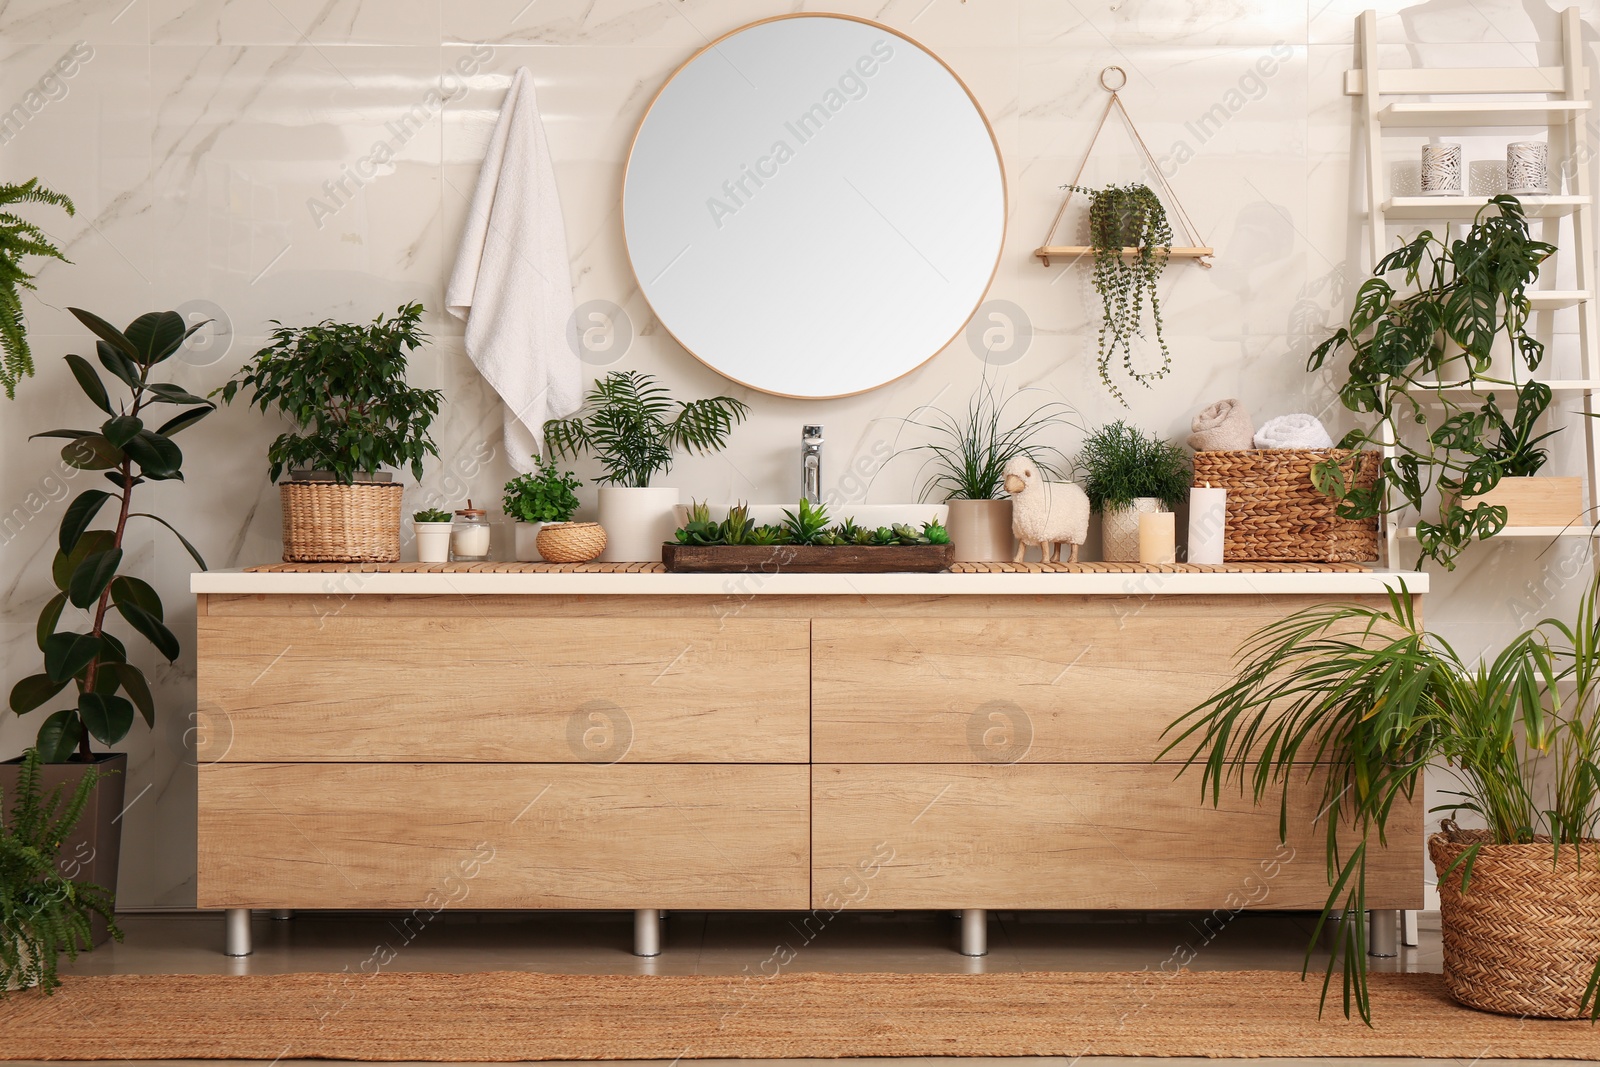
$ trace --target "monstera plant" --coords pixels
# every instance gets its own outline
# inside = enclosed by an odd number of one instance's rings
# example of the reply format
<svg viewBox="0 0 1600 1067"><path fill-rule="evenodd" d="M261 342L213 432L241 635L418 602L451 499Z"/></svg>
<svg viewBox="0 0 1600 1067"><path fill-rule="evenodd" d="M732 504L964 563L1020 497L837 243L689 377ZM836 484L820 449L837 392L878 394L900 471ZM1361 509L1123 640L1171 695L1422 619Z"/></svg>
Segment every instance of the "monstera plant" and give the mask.
<svg viewBox="0 0 1600 1067"><path fill-rule="evenodd" d="M125 537L131 523L148 520L169 528L202 569L206 565L194 546L160 516L132 509L138 487L147 482L182 479L183 454L172 438L210 413L214 405L174 384L152 381L153 373L204 323L186 328L183 317L173 311L145 313L121 331L84 309L69 309L96 337L96 361L111 375L113 389L87 359L76 354L64 357L86 397L106 418L96 429L54 429L32 436L65 439L62 460L78 470L101 472L112 488L85 488L68 504L61 523L51 573L58 591L47 603L37 623L37 641L43 656L43 671L21 679L10 691L10 708L19 715L43 708L68 689L67 706L51 712L38 729L37 746L46 763L91 758L90 739L111 746L126 737L137 714L153 726L155 708L145 674L130 662L125 644L109 627L113 614L169 661L177 659L180 643L165 623L162 601L149 583L123 571ZM112 516L109 528L90 528L104 513Z"/></svg>

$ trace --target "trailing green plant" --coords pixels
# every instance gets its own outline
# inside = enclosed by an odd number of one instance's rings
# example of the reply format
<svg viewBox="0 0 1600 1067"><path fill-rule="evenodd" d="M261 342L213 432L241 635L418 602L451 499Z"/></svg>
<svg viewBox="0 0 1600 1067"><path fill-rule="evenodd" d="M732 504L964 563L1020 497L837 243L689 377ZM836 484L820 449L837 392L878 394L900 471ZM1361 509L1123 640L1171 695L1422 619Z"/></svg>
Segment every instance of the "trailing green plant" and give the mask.
<svg viewBox="0 0 1600 1067"><path fill-rule="evenodd" d="M1317 372L1340 352L1349 351L1349 368L1338 390L1344 407L1372 419L1342 439L1340 448L1380 447L1392 441L1396 453L1383 460L1378 480L1371 489L1351 488L1332 461L1319 465L1313 478L1323 491L1340 500L1339 513L1349 518L1400 517L1401 511L1415 511L1420 563L1429 557L1449 569L1469 542L1491 538L1506 526L1505 507L1474 501L1514 472L1537 470L1545 458L1534 425L1550 405L1549 387L1528 377L1542 362L1545 347L1527 331L1531 306L1527 291L1555 246L1532 238L1522 205L1515 197L1500 194L1480 210L1466 234L1451 240L1426 230L1382 258L1358 290L1348 322L1313 350L1307 368ZM1493 375L1492 348L1503 337L1513 353L1510 378ZM1495 391L1516 397L1509 423L1492 396ZM1437 507L1425 509L1425 501L1436 491ZM1489 392L1487 399L1459 399Z"/></svg>
<svg viewBox="0 0 1600 1067"><path fill-rule="evenodd" d="M684 402L675 401L653 376L636 371L611 372L597 381L585 400L585 410L570 418L550 420L543 427L549 449L554 455L575 458L587 450L596 454L607 472L594 480L600 484L646 488L655 474L670 470L675 448L706 455L723 449L734 426L746 419L750 408L737 398L719 396Z"/></svg>
<svg viewBox="0 0 1600 1067"><path fill-rule="evenodd" d="M519 521L530 523L569 522L580 506L576 491L583 483L575 473L558 471L553 459L539 460L536 471L520 475L504 485L503 508L506 514Z"/></svg>
<svg viewBox="0 0 1600 1067"><path fill-rule="evenodd" d="M1098 370L1102 382L1117 401L1127 407L1127 400L1112 376L1112 362L1119 358L1128 378L1147 388L1170 373L1171 356L1164 338L1158 283L1170 257L1173 234L1165 209L1156 193L1140 182L1095 189L1077 186L1065 187L1090 197L1089 230L1094 262L1092 282L1102 301L1102 322L1098 336ZM1144 338L1143 315L1148 304L1154 337L1162 358L1158 370L1142 372L1135 363L1134 340Z"/></svg>
<svg viewBox="0 0 1600 1067"><path fill-rule="evenodd" d="M453 518L449 511L436 508L424 509L413 514L413 521L417 523L440 523L451 522Z"/></svg>
<svg viewBox="0 0 1600 1067"><path fill-rule="evenodd" d="M253 390L248 402L264 412L273 407L293 422L300 432L282 434L268 447L269 477L275 481L285 469L317 469L331 472L339 483L350 484L357 474L373 474L383 467L409 467L417 480L422 477L424 457L439 454L429 432L442 400L441 391L411 388L406 381L408 355L428 339L420 329L421 303L400 306L392 319L380 315L364 326L327 320L305 327L287 327L273 319L272 343L258 351L236 377L211 393L229 404L244 389Z"/></svg>
<svg viewBox="0 0 1600 1067"><path fill-rule="evenodd" d="M1365 954L1365 882L1370 848L1385 843L1388 820L1396 802L1415 797L1427 766L1441 762L1454 771L1463 787L1435 811L1475 813L1485 821L1496 844L1526 843L1548 834L1553 865L1562 846L1593 840L1600 820L1600 618L1592 583L1572 624L1551 617L1518 635L1491 657L1464 659L1445 639L1424 630L1405 586L1389 595L1387 607L1323 604L1261 628L1242 646L1238 678L1167 729L1174 738L1164 753L1191 748L1183 769L1202 768L1202 795L1216 805L1225 786L1234 785L1262 804L1270 791L1281 794L1280 838L1287 839L1289 799L1294 790L1314 788L1325 833L1329 895L1310 937L1305 968L1333 911L1343 911L1321 993L1324 1006L1336 972L1342 977L1344 1011L1371 1021ZM1462 855L1463 892L1471 890L1471 869L1482 846L1473 845ZM1600 1009L1598 966L1584 1005L1593 1018Z"/></svg>
<svg viewBox="0 0 1600 1067"><path fill-rule="evenodd" d="M148 519L169 529L202 570L206 565L196 548L166 520L152 513L132 511L135 489L146 482L182 480L183 454L172 437L211 413L214 405L176 385L151 380L155 368L175 353L203 323L187 328L183 317L174 311L146 313L121 330L85 310L69 309L97 338L95 353L119 390L115 397L92 365L79 354L64 357L83 393L107 417L97 429L55 429L32 437L66 439L61 458L75 469L102 472L114 490L85 489L72 500L63 514L50 573L59 592L46 603L37 623L36 639L43 656L43 672L23 678L10 690L9 707L20 716L41 708L70 686L72 706L51 712L39 728L36 744L47 763L91 757L90 738L111 746L127 736L136 713L153 727L156 708L144 673L129 661L125 644L107 628L112 609L169 662L177 660L180 642L166 626L161 598L146 581L122 572L125 536L131 519ZM108 503L112 503L116 521L111 529L89 529ZM156 405L173 405L180 412L151 428Z"/></svg>
<svg viewBox="0 0 1600 1067"><path fill-rule="evenodd" d="M41 753L32 747L23 754L14 797L5 797L0 788L0 1000L5 999L7 986L37 987L49 995L60 983L56 972L61 954L75 960L80 946L91 944L93 918L98 915L107 923L111 936L120 941L123 935L113 919L113 893L97 885L66 876L59 867L59 850L80 819L102 771L89 768L63 803L64 786L58 786L47 796L42 792Z"/></svg>
<svg viewBox="0 0 1600 1067"><path fill-rule="evenodd" d="M1187 499L1192 477L1185 452L1180 445L1143 432L1119 420L1095 430L1086 438L1077 456L1077 464L1086 475L1085 490L1093 509L1103 511L1125 508L1139 497L1155 497L1170 509Z"/></svg>
<svg viewBox="0 0 1600 1067"><path fill-rule="evenodd" d="M922 489L923 498L931 492L943 494L941 499L982 500L1003 498L1005 468L1012 459L1024 454L1032 456L1048 477L1063 478L1064 461L1057 466L1047 459L1054 449L1039 444L1041 434L1061 424L1079 428L1076 409L1060 401L1046 403L1019 417L1007 418L1007 408L1030 390L1020 390L997 404L994 385L985 378L968 402L966 411L959 417L935 410L928 422L907 418L906 423L934 432L937 439L908 451L927 451L935 472Z"/></svg>
<svg viewBox="0 0 1600 1067"><path fill-rule="evenodd" d="M70 262L39 227L19 216L14 209L19 204L40 203L60 207L70 216L75 215L75 207L69 198L40 185L36 177L20 184L0 183L0 381L8 399L14 399L16 386L22 378L34 375L34 364L27 338L20 290L35 290L34 277L23 266L24 256L45 257Z"/></svg>

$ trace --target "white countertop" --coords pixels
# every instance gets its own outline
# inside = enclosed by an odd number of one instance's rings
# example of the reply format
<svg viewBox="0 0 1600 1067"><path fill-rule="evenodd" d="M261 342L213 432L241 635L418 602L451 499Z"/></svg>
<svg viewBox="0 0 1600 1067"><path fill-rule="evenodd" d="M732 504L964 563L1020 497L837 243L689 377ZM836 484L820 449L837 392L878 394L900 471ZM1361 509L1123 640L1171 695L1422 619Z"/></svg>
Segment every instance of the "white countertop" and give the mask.
<svg viewBox="0 0 1600 1067"><path fill-rule="evenodd" d="M968 595L1323 595L1381 594L1402 584L1412 593L1428 592L1428 576L1424 572L1197 573L795 574L416 573L336 572L318 573L253 572L217 570L192 574L191 591L198 594L460 595L793 595L816 596L906 595L927 596Z"/></svg>

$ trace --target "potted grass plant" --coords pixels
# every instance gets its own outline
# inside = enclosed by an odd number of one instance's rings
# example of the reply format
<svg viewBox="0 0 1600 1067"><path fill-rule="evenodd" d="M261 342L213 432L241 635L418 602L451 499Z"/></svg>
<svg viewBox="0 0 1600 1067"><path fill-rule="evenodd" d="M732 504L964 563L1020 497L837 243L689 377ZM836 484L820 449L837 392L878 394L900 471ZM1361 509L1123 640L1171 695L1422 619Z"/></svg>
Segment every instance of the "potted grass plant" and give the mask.
<svg viewBox="0 0 1600 1067"><path fill-rule="evenodd" d="M606 471L594 480L599 484L599 522L605 534L605 547L599 558L608 562L660 561L663 543L672 541L677 524L678 489L650 486L653 478L670 470L676 448L705 455L724 449L733 427L747 418L749 407L737 398L718 396L685 402L675 401L653 376L636 371L619 371L596 381L578 415L547 422L543 429L551 456L573 458L592 451Z"/></svg>
<svg viewBox="0 0 1600 1067"><path fill-rule="evenodd" d="M420 480L425 456L439 454L429 432L442 400L440 391L411 388L406 381L407 355L428 339L419 327L423 306L414 302L364 325L324 321L308 327L288 327L274 321L271 343L257 352L238 375L213 392L229 404L246 389L250 391L248 402L264 411L274 408L293 422L298 432L284 432L268 446L269 476L274 481L287 470L290 479L282 484L284 561L390 562L399 560L402 487L385 468L407 467Z"/></svg>
<svg viewBox="0 0 1600 1067"><path fill-rule="evenodd" d="M523 562L537 562L542 559L537 543L540 530L547 524L570 522L579 507L576 491L583 483L575 473L558 471L553 459L540 460L536 457L536 471L520 475L505 484L502 504L506 515L514 520L516 560Z"/></svg>
<svg viewBox="0 0 1600 1067"><path fill-rule="evenodd" d="M1366 980L1365 881L1370 851L1382 844L1393 805L1417 794L1426 768L1443 767L1457 781L1440 810L1450 815L1428 845L1439 879L1445 984L1454 998L1476 1008L1524 1016L1595 1019L1600 1010L1600 859L1600 615L1591 583L1572 622L1548 618L1482 658L1465 659L1444 639L1423 629L1405 587L1391 592L1386 606L1318 605L1261 628L1243 646L1238 678L1170 727L1170 752L1188 753L1184 770L1200 769L1203 795L1216 804L1224 787L1248 791L1258 803L1284 804L1293 790L1316 789L1326 827L1330 890L1306 959L1335 911L1342 911L1323 989L1324 1005L1335 974L1342 975L1343 1009L1372 1021ZM1462 830L1455 819L1479 821L1483 829Z"/></svg>
<svg viewBox="0 0 1600 1067"><path fill-rule="evenodd" d="M102 772L93 769L76 780L69 791L64 785L46 786L39 749L30 747L20 761L15 780L0 784L0 1000L9 992L37 987L48 994L60 985L56 970L62 953L72 958L93 940L96 923L119 941L122 936L113 919L111 891L77 876L84 866L62 851L91 802Z"/></svg>
<svg viewBox="0 0 1600 1067"><path fill-rule="evenodd" d="M1102 557L1108 561L1137 561L1139 557L1139 514L1173 510L1187 498L1192 478L1183 448L1177 444L1143 432L1119 420L1094 430L1085 440L1077 456L1077 464L1086 477L1084 487L1092 508L1102 514Z"/></svg>
<svg viewBox="0 0 1600 1067"><path fill-rule="evenodd" d="M1024 389L997 403L994 384L984 380L959 417L932 408L925 421L914 417L905 422L931 432L936 439L907 451L926 451L933 470L921 492L924 498L931 494L942 498L949 508L946 526L956 561L1008 561L1013 558L1012 503L1004 488L1004 469L1016 457L1028 454L1049 477L1063 479L1065 462L1053 463L1049 457L1060 453L1040 442L1041 435L1059 425L1076 425L1076 410L1059 401L1043 404L1022 415L1008 416L1008 408L1029 391Z"/></svg>

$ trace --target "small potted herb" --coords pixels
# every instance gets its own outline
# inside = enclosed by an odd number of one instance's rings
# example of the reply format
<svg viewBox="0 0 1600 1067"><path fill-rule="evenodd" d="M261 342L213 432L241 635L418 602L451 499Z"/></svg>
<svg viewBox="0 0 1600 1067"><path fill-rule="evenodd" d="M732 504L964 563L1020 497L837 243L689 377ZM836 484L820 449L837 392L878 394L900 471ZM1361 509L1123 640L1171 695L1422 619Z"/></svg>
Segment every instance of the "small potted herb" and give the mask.
<svg viewBox="0 0 1600 1067"><path fill-rule="evenodd" d="M413 526L416 542L418 561L424 563L442 563L448 561L452 522L452 516L449 511L437 508L430 508L413 513Z"/></svg>
<svg viewBox="0 0 1600 1067"><path fill-rule="evenodd" d="M1085 441L1076 460L1085 474L1085 491L1093 508L1102 514L1102 557L1108 561L1137 561L1139 557L1139 514L1172 510L1187 498L1192 478L1182 446L1145 433L1119 420L1095 430Z"/></svg>
<svg viewBox="0 0 1600 1067"><path fill-rule="evenodd" d="M553 459L540 460L535 471L520 475L504 485L503 507L506 515L515 521L515 555L519 562L536 562L542 559L537 547L538 532L548 523L565 523L570 521L580 505L575 491L583 485L576 473L558 471Z"/></svg>

